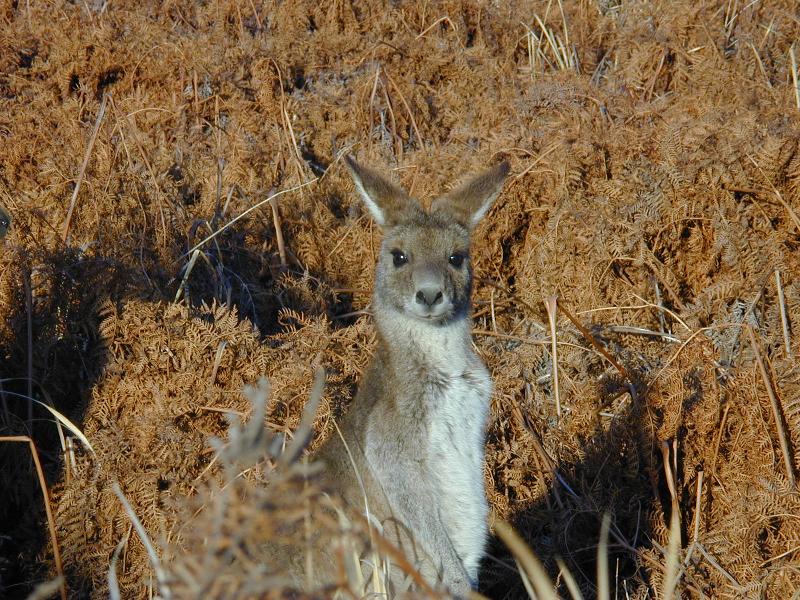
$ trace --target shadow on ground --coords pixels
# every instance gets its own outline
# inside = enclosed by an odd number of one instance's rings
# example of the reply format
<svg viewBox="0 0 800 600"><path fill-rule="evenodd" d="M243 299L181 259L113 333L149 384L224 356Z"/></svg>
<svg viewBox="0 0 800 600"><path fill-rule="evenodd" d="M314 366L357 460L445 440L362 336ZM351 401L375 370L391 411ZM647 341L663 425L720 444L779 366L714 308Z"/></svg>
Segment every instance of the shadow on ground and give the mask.
<svg viewBox="0 0 800 600"><path fill-rule="evenodd" d="M631 408L616 417L610 425L601 429L599 425L594 436L586 440L584 459L573 464L558 464L556 468L562 480L553 478L548 492L534 503L514 513L512 523L544 565L553 581L559 582L558 593L565 597L571 597L556 559L563 560L586 598L597 597L597 548L603 516L607 512L611 518L611 533L608 546L609 581L620 598L633 592L631 585L653 585L637 562L636 552L652 547L650 519L654 509L669 511L669 494L661 465L662 460L658 444L643 425L646 417L643 409ZM512 555L498 538L492 537L480 574L481 592L492 599L529 598ZM654 497L660 498L659 506L653 506Z"/></svg>
<svg viewBox="0 0 800 600"><path fill-rule="evenodd" d="M31 398L50 405L80 426L91 388L104 369L105 353L99 340L97 307L119 281L124 269L112 260L86 255L76 248L66 248L52 252L42 252L32 256L13 250L4 250L15 254L6 261L11 311L5 316L7 331L0 349L0 381L0 436L29 436L37 448L48 485L52 489L62 472L63 447L52 415L42 406L29 400ZM0 447L0 532L0 594L10 598L25 597L34 583L49 578L40 557L53 554L45 524L44 503L29 447L23 443L2 443Z"/></svg>

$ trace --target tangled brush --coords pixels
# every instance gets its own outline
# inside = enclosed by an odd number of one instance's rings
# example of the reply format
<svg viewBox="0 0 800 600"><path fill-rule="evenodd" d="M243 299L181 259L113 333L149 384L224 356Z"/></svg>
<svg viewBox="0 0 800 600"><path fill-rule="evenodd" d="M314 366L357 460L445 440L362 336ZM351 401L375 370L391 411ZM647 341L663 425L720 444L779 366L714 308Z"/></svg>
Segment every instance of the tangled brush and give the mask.
<svg viewBox="0 0 800 600"><path fill-rule="evenodd" d="M502 154L512 164L512 180L475 235L474 341L495 382L485 473L494 522L510 521L555 581L564 564L585 597L598 593L597 548L604 513L610 515L607 555L612 587L628 597L655 597L672 580L681 595L791 597L798 588L800 425L797 322L800 317L800 99L796 12L793 2L488 2L456 0L412 4L291 2L122 2L12 3L0 7L5 25L0 33L0 203L13 220L0 245L0 434L32 436L48 476L67 584L80 597L107 597L110 562L121 539L114 572L123 597L146 598L158 585L150 559L111 484L116 481L173 577L174 593L282 594L284 582L267 577L250 554L230 563L227 542L246 549L282 526L257 516L284 484L305 500L323 498L290 477L279 484L268 461L232 480L208 438L227 439L230 414L246 420L253 409L241 390L266 376L272 389L263 425L288 439L300 425L317 364L327 372L310 448L335 432L334 422L347 408L374 342L369 303L380 233L355 200L339 159L347 151L393 175L424 201ZM0 594L20 596L55 573L30 454L0 443ZM496 599L527 594L513 555L495 541L481 573L481 592ZM54 406L90 439L96 455L84 452L31 397ZM669 525L679 516L678 570L668 570Z"/></svg>

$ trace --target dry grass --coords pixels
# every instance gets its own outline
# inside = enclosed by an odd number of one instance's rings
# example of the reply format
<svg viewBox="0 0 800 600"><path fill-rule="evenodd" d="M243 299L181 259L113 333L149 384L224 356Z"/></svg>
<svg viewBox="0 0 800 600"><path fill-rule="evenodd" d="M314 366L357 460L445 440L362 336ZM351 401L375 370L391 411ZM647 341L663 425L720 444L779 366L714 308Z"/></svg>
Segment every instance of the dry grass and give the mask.
<svg viewBox="0 0 800 600"><path fill-rule="evenodd" d="M334 432L370 355L373 339L369 302L379 231L362 212L338 159L347 151L388 170L427 202L443 186L503 155L515 174L475 238L476 345L496 379L484 474L496 520L509 521L540 561L560 596L599 595L597 547L605 513L610 515L606 552L610 591L621 597L730 595L790 598L800 586L800 496L793 481L800 463L800 382L797 325L800 315L800 165L797 46L800 30L793 2L446 1L430 3L208 2L7 3L0 8L0 199L13 224L0 237L0 434L32 438L50 486L68 588L82 597L107 597L112 557L121 598L146 598L159 585L146 551L112 486L116 480L170 576L172 593L279 597L288 582L249 555L234 554L314 515L332 533L347 531L338 553L354 578L355 555L369 545L368 529L322 502L324 486L277 475L270 461L252 461L231 478L208 438L227 436L229 415L250 415L243 387L266 376L273 390L264 421L289 446L312 390L316 365L327 370L312 447ZM30 452L18 444L0 444L0 595L20 597L55 573ZM492 598L527 596L514 556L496 539L481 575L481 592ZM93 454L49 412L28 398L50 404L85 435Z"/></svg>

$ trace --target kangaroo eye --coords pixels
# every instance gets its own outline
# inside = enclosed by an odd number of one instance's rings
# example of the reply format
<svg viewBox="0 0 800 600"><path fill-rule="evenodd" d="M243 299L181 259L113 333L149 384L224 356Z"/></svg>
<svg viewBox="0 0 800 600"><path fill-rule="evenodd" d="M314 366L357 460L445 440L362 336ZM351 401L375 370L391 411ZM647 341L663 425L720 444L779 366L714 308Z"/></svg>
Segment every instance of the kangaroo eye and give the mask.
<svg viewBox="0 0 800 600"><path fill-rule="evenodd" d="M465 259L464 255L460 253L455 253L449 256L449 262L453 267L458 268L462 266Z"/></svg>
<svg viewBox="0 0 800 600"><path fill-rule="evenodd" d="M399 268L407 263L408 259L406 255L401 251L396 249L391 251L393 258L393 262L394 266Z"/></svg>

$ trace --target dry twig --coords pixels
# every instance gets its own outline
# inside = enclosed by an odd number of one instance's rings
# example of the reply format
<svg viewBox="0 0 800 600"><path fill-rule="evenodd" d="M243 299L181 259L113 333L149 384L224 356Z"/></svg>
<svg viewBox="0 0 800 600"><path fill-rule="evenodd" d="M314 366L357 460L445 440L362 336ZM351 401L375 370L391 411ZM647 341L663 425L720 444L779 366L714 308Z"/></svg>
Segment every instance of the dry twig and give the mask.
<svg viewBox="0 0 800 600"><path fill-rule="evenodd" d="M557 345L556 336L556 318L558 302L557 296L550 296L544 299L544 303L547 311L550 329L551 345L552 375L553 387L557 416L561 416L561 408L558 371Z"/></svg>
<svg viewBox="0 0 800 600"><path fill-rule="evenodd" d="M557 305L568 319L576 326L581 333L603 357L605 357L629 383L633 384L633 381L627 369L612 356L594 337L589 330L582 325L561 302L557 302Z"/></svg>
<svg viewBox="0 0 800 600"><path fill-rule="evenodd" d="M780 271L776 268L775 273L776 286L778 295L778 302L781 321L782 331L784 342L786 357L792 360L793 356L791 346L789 331L789 326L785 302L784 290L782 285Z"/></svg>
<svg viewBox="0 0 800 600"><path fill-rule="evenodd" d="M55 521L53 516L48 488L37 450L33 440L27 436L0 436L0 442L7 442L12 443L16 442L27 443L31 453L39 481L40 488L42 493L53 550L53 555L56 571L60 580L59 588L62 600L67 600L67 593L66 582L64 578L63 566L56 533Z"/></svg>
<svg viewBox="0 0 800 600"><path fill-rule="evenodd" d="M751 343L758 367L768 395L770 402L782 452L787 476L792 486L796 486L796 481L788 437L784 425L780 405L763 359L760 348L752 328L749 326L745 326L749 338Z"/></svg>
<svg viewBox="0 0 800 600"><path fill-rule="evenodd" d="M65 244L68 239L71 222L80 189L99 131L101 125L105 114L108 95L104 94L97 115L93 131L91 135L75 185L68 210L62 230L62 240Z"/></svg>

